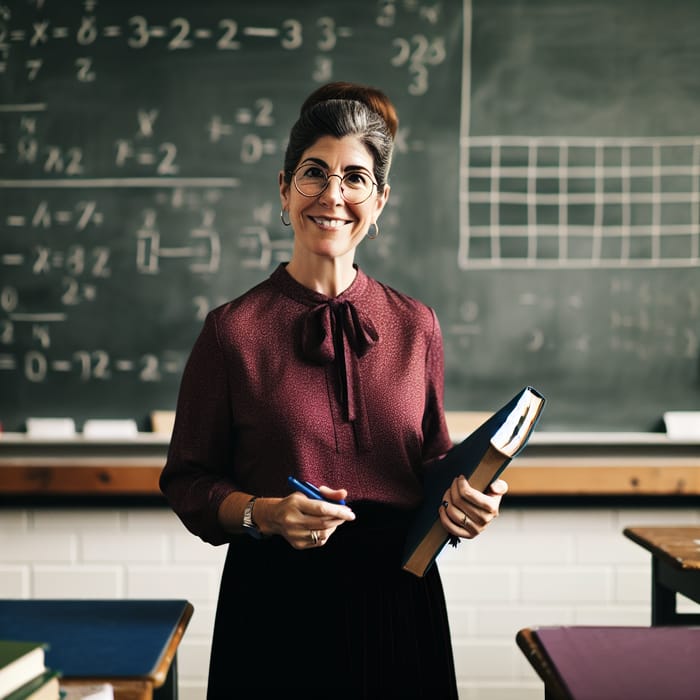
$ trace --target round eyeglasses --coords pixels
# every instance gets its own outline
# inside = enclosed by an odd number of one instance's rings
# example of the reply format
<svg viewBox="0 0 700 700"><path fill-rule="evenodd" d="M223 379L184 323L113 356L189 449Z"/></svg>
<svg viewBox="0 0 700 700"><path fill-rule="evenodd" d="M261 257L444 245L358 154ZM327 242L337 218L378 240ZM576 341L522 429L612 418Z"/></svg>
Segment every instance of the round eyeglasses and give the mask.
<svg viewBox="0 0 700 700"><path fill-rule="evenodd" d="M293 174L293 180L295 188L303 197L317 197L327 189L331 177L337 177L340 181L340 191L343 198L348 204L359 204L365 202L372 194L377 185L366 170L353 170L342 176L335 174L328 174L325 169L316 164L306 163L298 167Z"/></svg>

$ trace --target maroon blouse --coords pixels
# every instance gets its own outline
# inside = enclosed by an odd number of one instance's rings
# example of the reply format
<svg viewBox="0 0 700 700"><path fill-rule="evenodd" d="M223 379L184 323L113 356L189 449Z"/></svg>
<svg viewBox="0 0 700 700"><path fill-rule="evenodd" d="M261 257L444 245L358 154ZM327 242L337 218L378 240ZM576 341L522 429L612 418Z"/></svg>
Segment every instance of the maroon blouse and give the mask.
<svg viewBox="0 0 700 700"><path fill-rule="evenodd" d="M231 539L218 523L217 511L224 498L238 489L260 496L287 496L287 476L291 474L317 484L348 489L348 501L369 501L407 508L417 505L422 495L421 472L428 461L445 453L451 445L443 410L443 344L437 317L431 308L374 280L358 269L353 285L333 299L300 285L281 264L268 279L231 302L210 311L187 363L180 388L174 430L160 484L172 508L191 532L216 545Z"/></svg>

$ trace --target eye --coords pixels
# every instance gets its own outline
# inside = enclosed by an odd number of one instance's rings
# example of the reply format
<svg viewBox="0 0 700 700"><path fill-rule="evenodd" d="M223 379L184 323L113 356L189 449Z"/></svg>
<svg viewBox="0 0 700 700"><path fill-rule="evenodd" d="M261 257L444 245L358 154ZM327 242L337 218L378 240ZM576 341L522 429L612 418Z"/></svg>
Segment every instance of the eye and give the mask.
<svg viewBox="0 0 700 700"><path fill-rule="evenodd" d="M368 174L363 171L353 171L346 174L343 181L349 186L355 188L367 188L371 186L371 180Z"/></svg>
<svg viewBox="0 0 700 700"><path fill-rule="evenodd" d="M306 179L321 180L326 180L327 176L325 172L322 168L317 165L313 164L308 164L310 165L302 166L298 172L299 176Z"/></svg>

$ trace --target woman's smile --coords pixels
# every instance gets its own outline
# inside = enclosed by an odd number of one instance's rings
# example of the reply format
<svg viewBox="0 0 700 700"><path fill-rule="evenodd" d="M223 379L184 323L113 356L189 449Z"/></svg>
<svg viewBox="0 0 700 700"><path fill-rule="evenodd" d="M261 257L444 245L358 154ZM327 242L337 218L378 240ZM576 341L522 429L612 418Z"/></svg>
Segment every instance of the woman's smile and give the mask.
<svg viewBox="0 0 700 700"><path fill-rule="evenodd" d="M308 216L315 224L321 228L329 230L337 230L351 222L347 220L343 219L330 218L323 216Z"/></svg>

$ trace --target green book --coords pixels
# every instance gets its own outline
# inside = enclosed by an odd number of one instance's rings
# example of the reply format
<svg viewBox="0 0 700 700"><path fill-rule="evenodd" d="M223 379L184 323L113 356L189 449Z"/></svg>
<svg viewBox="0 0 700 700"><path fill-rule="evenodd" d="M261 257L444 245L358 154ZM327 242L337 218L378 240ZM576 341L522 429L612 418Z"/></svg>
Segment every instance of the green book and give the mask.
<svg viewBox="0 0 700 700"><path fill-rule="evenodd" d="M21 686L16 690L3 698L2 700L59 700L61 696L59 680L61 674L57 671L52 669L47 669L43 673Z"/></svg>
<svg viewBox="0 0 700 700"><path fill-rule="evenodd" d="M45 660L45 650L48 646L41 642L20 641L12 640L0 640L0 698L5 698L25 684L39 676L46 671Z"/></svg>

